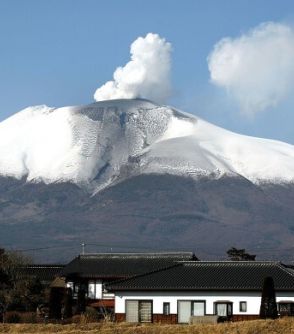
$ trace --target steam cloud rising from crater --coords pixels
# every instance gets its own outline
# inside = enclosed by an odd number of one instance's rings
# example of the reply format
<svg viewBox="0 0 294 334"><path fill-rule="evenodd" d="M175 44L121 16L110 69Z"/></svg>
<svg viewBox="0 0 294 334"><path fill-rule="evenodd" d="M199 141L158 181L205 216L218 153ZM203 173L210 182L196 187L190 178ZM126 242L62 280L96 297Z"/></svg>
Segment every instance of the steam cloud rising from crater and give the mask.
<svg viewBox="0 0 294 334"><path fill-rule="evenodd" d="M113 74L113 80L107 82L95 91L94 98L97 101L124 98L136 98L138 97L147 98L159 103L165 103L171 92L170 74L171 64L171 44L157 34L149 33L144 37L139 37L132 43L130 48L131 60L123 67L118 67Z"/></svg>

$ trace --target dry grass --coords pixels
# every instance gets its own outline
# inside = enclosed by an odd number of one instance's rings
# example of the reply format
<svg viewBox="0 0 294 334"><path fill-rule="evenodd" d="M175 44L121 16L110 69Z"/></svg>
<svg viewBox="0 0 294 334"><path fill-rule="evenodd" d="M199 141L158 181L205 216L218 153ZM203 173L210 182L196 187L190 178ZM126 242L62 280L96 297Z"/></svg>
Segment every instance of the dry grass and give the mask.
<svg viewBox="0 0 294 334"><path fill-rule="evenodd" d="M0 333L14 334L18 333L27 334L47 334L51 333L68 334L294 334L294 319L290 318L284 318L277 320L260 320L212 325L161 325L157 324L145 325L136 325L124 323L114 324L116 323L102 324L93 323L91 324L78 324L62 325L48 324L44 325L38 324L0 324Z"/></svg>

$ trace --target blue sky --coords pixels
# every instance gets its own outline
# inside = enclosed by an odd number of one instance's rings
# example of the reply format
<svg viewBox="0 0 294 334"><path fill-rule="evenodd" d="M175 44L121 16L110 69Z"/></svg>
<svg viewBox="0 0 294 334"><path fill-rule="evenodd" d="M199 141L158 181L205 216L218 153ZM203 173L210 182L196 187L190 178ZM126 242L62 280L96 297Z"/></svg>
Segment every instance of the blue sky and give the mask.
<svg viewBox="0 0 294 334"><path fill-rule="evenodd" d="M213 123L236 132L281 140L294 144L294 101L290 94L276 105L267 108L251 117L241 113L235 100L228 97L226 90L211 83L207 59L215 44L224 37L236 38L264 22L272 21L292 26L294 19L294 2L285 0L246 0L187 0L183 1L167 0L146 1L134 0L110 0L106 1L90 0L25 0L0 0L0 120L30 105L45 104L52 106L78 105L94 102L93 95L96 89L111 78L117 66L126 64L129 60L129 46L138 36L144 36L149 32L157 33L172 44L172 81L173 93L168 103L186 111L193 113Z"/></svg>

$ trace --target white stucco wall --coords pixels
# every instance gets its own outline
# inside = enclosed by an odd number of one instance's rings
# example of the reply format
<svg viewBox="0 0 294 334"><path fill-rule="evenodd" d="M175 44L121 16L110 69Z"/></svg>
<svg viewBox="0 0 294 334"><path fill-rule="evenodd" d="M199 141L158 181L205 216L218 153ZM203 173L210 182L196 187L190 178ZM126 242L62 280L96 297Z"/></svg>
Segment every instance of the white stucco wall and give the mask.
<svg viewBox="0 0 294 334"><path fill-rule="evenodd" d="M179 293L171 292L155 292L151 293L147 292L117 292L115 298L115 313L125 313L125 300L153 300L153 314L163 314L163 302L170 302L170 314L177 314L177 302L180 300L206 300L206 314L214 314L214 303L218 301L229 301L233 303L233 314L238 315L240 314L245 315L258 315L261 301L261 292L255 292L238 293L230 292L204 292L206 293L196 292ZM277 302L282 301L294 301L294 291L292 294L286 293L277 293ZM239 312L239 301L247 301L247 312Z"/></svg>

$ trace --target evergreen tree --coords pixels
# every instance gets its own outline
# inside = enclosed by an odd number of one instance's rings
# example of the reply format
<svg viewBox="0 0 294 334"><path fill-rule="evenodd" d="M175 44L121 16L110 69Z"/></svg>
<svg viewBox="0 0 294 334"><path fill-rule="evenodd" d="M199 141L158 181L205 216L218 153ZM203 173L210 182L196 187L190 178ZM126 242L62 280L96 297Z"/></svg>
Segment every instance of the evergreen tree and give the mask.
<svg viewBox="0 0 294 334"><path fill-rule="evenodd" d="M265 319L267 318L276 319L278 316L276 298L274 284L273 278L271 277L266 277L264 280L263 285L261 302L260 309L260 318Z"/></svg>
<svg viewBox="0 0 294 334"><path fill-rule="evenodd" d="M78 292L77 303L77 313L80 314L85 312L86 306L86 300L85 291L81 286Z"/></svg>
<svg viewBox="0 0 294 334"><path fill-rule="evenodd" d="M63 294L63 288L53 287L52 287L50 291L49 302L49 318L52 319L61 319L61 313Z"/></svg>

